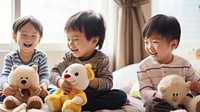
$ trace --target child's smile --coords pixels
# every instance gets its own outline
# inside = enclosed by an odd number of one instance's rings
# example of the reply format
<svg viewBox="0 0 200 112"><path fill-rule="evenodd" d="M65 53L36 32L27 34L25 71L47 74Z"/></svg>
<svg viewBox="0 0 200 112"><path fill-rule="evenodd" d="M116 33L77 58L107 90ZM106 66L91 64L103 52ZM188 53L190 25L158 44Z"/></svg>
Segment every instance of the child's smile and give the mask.
<svg viewBox="0 0 200 112"><path fill-rule="evenodd" d="M73 49L75 50L71 49L71 52L76 54L78 51L78 49Z"/></svg>
<svg viewBox="0 0 200 112"><path fill-rule="evenodd" d="M24 43L24 46L27 48L29 48L33 45L29 43L28 43Z"/></svg>
<svg viewBox="0 0 200 112"><path fill-rule="evenodd" d="M154 59L156 57L158 53L150 53L150 54Z"/></svg>

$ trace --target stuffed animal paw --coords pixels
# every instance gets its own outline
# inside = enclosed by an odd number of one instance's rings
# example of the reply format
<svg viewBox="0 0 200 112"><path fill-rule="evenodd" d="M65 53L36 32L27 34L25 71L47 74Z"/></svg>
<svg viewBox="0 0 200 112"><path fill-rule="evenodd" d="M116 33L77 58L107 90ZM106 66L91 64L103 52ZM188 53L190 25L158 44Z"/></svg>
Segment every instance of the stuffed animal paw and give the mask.
<svg viewBox="0 0 200 112"><path fill-rule="evenodd" d="M200 95L194 97L193 98L187 97L184 98L183 103L186 108L188 112L200 112Z"/></svg>

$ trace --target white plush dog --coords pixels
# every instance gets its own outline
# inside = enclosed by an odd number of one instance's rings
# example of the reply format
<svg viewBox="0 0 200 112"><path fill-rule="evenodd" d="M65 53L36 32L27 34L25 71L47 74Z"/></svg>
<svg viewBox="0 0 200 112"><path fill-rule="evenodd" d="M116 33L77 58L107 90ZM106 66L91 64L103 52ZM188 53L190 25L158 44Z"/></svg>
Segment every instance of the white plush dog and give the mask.
<svg viewBox="0 0 200 112"><path fill-rule="evenodd" d="M178 105L181 104L183 104L188 112L200 112L200 96L197 96L193 98L186 96L189 92L190 88L190 82L185 82L185 79L182 77L178 75L168 75L162 79L158 85L158 92L160 92L162 96L163 100L164 99L171 105L178 109L179 109ZM174 112L183 112L183 110L177 110Z"/></svg>

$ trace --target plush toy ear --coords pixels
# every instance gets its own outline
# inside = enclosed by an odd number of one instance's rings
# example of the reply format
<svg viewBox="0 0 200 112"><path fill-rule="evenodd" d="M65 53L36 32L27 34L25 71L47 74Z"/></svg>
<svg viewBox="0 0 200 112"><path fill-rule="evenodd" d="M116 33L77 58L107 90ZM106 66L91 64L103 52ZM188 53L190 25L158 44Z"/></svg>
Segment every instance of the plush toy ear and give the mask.
<svg viewBox="0 0 200 112"><path fill-rule="evenodd" d="M38 66L37 65L33 65L32 67L37 73L38 69Z"/></svg>
<svg viewBox="0 0 200 112"><path fill-rule="evenodd" d="M12 67L12 71L16 69L18 66L17 65L13 65Z"/></svg>
<svg viewBox="0 0 200 112"><path fill-rule="evenodd" d="M92 69L90 68L92 68L91 64L86 64L85 67L87 69L88 79L92 80L94 77L94 73Z"/></svg>
<svg viewBox="0 0 200 112"><path fill-rule="evenodd" d="M166 87L160 87L160 90L162 93L166 91Z"/></svg>

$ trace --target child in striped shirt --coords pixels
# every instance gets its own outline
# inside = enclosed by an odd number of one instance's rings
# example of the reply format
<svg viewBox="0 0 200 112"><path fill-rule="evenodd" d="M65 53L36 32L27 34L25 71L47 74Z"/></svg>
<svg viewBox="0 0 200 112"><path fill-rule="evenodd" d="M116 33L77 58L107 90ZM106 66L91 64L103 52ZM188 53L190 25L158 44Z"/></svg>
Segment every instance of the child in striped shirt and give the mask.
<svg viewBox="0 0 200 112"><path fill-rule="evenodd" d="M14 41L18 44L18 48L15 50L5 55L4 60L4 64L0 79L0 87L2 88L4 96L1 97L0 100L3 100L6 96L15 94L15 90L14 92L13 87L9 86L8 81L8 76L11 71L12 66L15 65L27 65L29 66L36 65L38 66L38 70L40 85L40 92L38 93L41 98L44 98L48 93L47 88L49 84L49 76L47 60L47 55L42 51L35 49L36 47L39 43L40 42L43 35L43 27L39 20L38 20L32 16L23 16L25 17L20 17L17 19L15 21L12 28L13 28L13 32L12 34Z"/></svg>
<svg viewBox="0 0 200 112"><path fill-rule="evenodd" d="M190 89L195 93L200 93L200 85L198 82L200 79L199 75L196 75L190 63L185 59L179 56L172 54L173 50L177 48L179 44L181 31L180 25L176 18L171 16L167 16L162 14L158 14L153 17L148 21L144 27L143 32L143 36L145 44L145 49L149 56L145 59L140 62L139 67L137 73L139 84L140 92L142 99L145 103L146 112L170 112L168 111L175 109L171 106L161 98L161 96L157 91L157 86L161 79L166 76L172 74L176 74L181 76L185 78L186 81L192 81L191 83L191 87Z"/></svg>

